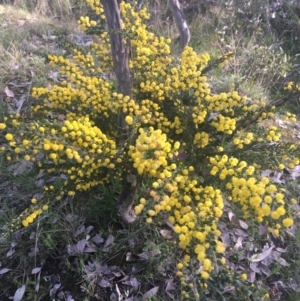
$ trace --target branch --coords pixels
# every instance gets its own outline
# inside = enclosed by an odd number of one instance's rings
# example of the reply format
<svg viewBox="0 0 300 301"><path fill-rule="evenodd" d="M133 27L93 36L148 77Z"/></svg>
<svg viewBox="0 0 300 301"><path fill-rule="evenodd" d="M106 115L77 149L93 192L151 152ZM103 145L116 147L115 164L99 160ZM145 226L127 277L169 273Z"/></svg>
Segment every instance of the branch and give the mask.
<svg viewBox="0 0 300 301"><path fill-rule="evenodd" d="M141 10L143 5L144 5L145 0L139 0L138 2L137 9L140 10Z"/></svg>
<svg viewBox="0 0 300 301"><path fill-rule="evenodd" d="M271 109L272 106L278 107L282 106L291 99L291 96L299 96L300 94L300 93L296 93L294 94L289 94L284 96L269 103L266 107L262 108L253 116L251 120L245 123L244 123L242 119L239 123L239 126L237 126L237 130L243 129L247 129L248 128L257 121L262 114L262 113L267 112Z"/></svg>
<svg viewBox="0 0 300 301"><path fill-rule="evenodd" d="M180 7L180 4L178 0L171 0L170 2L174 19L180 33L179 41L180 47L183 51L190 41L191 34L190 33L189 27L188 27L186 19Z"/></svg>

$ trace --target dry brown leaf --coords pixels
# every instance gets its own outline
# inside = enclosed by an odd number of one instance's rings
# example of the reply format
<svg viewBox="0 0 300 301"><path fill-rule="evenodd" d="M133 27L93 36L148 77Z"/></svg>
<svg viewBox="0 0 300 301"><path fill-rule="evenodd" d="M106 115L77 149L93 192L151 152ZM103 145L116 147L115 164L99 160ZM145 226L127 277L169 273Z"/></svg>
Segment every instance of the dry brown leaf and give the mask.
<svg viewBox="0 0 300 301"><path fill-rule="evenodd" d="M13 98L14 96L13 90L12 92L7 86L6 86L4 90L5 94L6 92L7 97Z"/></svg>
<svg viewBox="0 0 300 301"><path fill-rule="evenodd" d="M168 279L166 282L166 286L165 291L168 292L166 291L171 291L176 289L176 287L174 283L173 279Z"/></svg>
<svg viewBox="0 0 300 301"><path fill-rule="evenodd" d="M131 252L127 252L126 255L126 259L127 263L128 261L132 261L133 259L133 253Z"/></svg>
<svg viewBox="0 0 300 301"><path fill-rule="evenodd" d="M57 283L59 284L56 284L52 287L54 288L51 288L49 293L50 295L50 297L56 296L55 295L60 288L61 287L61 283Z"/></svg>
<svg viewBox="0 0 300 301"><path fill-rule="evenodd" d="M143 295L143 301L146 301L152 297L155 296L158 291L159 287L160 286L156 286L154 287L148 291Z"/></svg>
<svg viewBox="0 0 300 301"><path fill-rule="evenodd" d="M15 246L18 245L14 242L12 242L11 245L10 249L7 253L6 255L7 257L11 257L15 252Z"/></svg>
<svg viewBox="0 0 300 301"><path fill-rule="evenodd" d="M233 232L236 236L247 237L249 236L247 232L241 229L234 229Z"/></svg>
<svg viewBox="0 0 300 301"><path fill-rule="evenodd" d="M92 242L96 244L97 245L98 245L104 242L104 238L103 237L102 238L100 234L96 234L91 240L92 240Z"/></svg>
<svg viewBox="0 0 300 301"><path fill-rule="evenodd" d="M242 248L243 237L239 236L241 237L238 237L237 241L234 247L233 248L234 251L238 251L241 247Z"/></svg>
<svg viewBox="0 0 300 301"><path fill-rule="evenodd" d="M110 282L105 279L102 278L100 282L98 283L101 287L105 288L110 286Z"/></svg>
<svg viewBox="0 0 300 301"><path fill-rule="evenodd" d="M252 262L259 262L263 260L269 256L274 248L274 246L271 247L265 251L261 253L257 254L255 254L249 258L249 261Z"/></svg>
<svg viewBox="0 0 300 301"><path fill-rule="evenodd" d="M261 272L267 276L269 276L272 272L270 268L268 266L261 263L260 266L260 268Z"/></svg>
<svg viewBox="0 0 300 301"><path fill-rule="evenodd" d="M294 167L291 171L291 172L290 176L292 180L294 180L300 177L300 165L298 165Z"/></svg>
<svg viewBox="0 0 300 301"><path fill-rule="evenodd" d="M172 231L164 229L162 229L161 231L160 229L160 234L166 239L170 240L173 239L173 235Z"/></svg>
<svg viewBox="0 0 300 301"><path fill-rule="evenodd" d="M241 220L239 220L239 223L241 227L242 228L246 230L248 229L248 224L245 222Z"/></svg>
<svg viewBox="0 0 300 301"><path fill-rule="evenodd" d="M290 266L290 265L285 259L280 257L277 261L283 266Z"/></svg>
<svg viewBox="0 0 300 301"><path fill-rule="evenodd" d="M231 242L230 236L230 232L228 231L226 231L221 234L221 239L223 243L226 248L230 246Z"/></svg>
<svg viewBox="0 0 300 301"><path fill-rule="evenodd" d="M260 236L266 234L268 231L268 226L260 225L259 226L259 234Z"/></svg>
<svg viewBox="0 0 300 301"><path fill-rule="evenodd" d="M41 267L37 267L33 269L32 270L31 274L36 274L40 272L41 271Z"/></svg>
<svg viewBox="0 0 300 301"><path fill-rule="evenodd" d="M0 270L0 275L4 274L10 271L12 269L4 268Z"/></svg>
<svg viewBox="0 0 300 301"><path fill-rule="evenodd" d="M238 227L239 225L239 220L236 216L232 211L229 211L228 214L229 219L234 226Z"/></svg>
<svg viewBox="0 0 300 301"><path fill-rule="evenodd" d="M260 274L261 274L260 267L259 269L258 263L254 262L251 262L250 265L250 269L254 272Z"/></svg>
<svg viewBox="0 0 300 301"><path fill-rule="evenodd" d="M110 234L107 239L105 243L104 247L108 247L110 245L114 242L114 236Z"/></svg>
<svg viewBox="0 0 300 301"><path fill-rule="evenodd" d="M24 285L21 286L21 287L17 289L14 295L13 300L14 301L21 301L26 290L26 286Z"/></svg>

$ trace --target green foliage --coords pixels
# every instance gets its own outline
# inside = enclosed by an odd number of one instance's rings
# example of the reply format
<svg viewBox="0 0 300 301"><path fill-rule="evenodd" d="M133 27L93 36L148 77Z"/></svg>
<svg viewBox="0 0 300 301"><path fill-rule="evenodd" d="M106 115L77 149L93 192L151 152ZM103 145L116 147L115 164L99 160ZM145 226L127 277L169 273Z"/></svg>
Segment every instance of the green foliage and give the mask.
<svg viewBox="0 0 300 301"><path fill-rule="evenodd" d="M81 11L81 12L85 11L86 7L82 1L76 0L69 0L65 1L59 0L50 1L42 0L28 0L24 1L12 0L5 0L1 2L7 5L10 5L43 15L51 16L60 19L73 18L76 11Z"/></svg>

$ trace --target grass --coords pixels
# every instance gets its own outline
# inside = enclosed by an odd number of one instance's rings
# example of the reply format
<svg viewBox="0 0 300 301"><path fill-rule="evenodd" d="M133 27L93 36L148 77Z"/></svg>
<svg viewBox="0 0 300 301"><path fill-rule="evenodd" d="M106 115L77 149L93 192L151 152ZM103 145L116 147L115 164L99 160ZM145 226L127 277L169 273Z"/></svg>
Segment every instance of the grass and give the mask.
<svg viewBox="0 0 300 301"><path fill-rule="evenodd" d="M46 85L50 71L49 66L46 62L47 55L50 53L62 54L64 50L60 46L68 42L68 35L78 33L75 18L62 20L58 23L52 18L46 16L42 16L37 13L32 13L21 9L17 9L13 6L8 6L0 5L0 22L2 25L0 35L1 42L0 45L0 65L2 72L0 78L0 92L4 89L7 84L12 83L13 89L20 90L18 85L24 84L23 88L27 88L25 83L31 83L27 86L38 85Z"/></svg>
<svg viewBox="0 0 300 301"><path fill-rule="evenodd" d="M14 233L10 233L10 221L28 206L34 193L41 193L41 188L34 177L35 173L20 162L9 163L0 155L0 221L0 257L2 266L12 270L0 276L2 287L0 291L0 300L6 300L15 293L16 289L27 283L26 293L23 300L50 300L49 294L56 284L61 283L64 287L62 291L66 300L68 292L77 300L106 300L116 292L95 284L100 276L104 282L109 278L99 273L92 276L86 272L89 261L94 264L95 269L117 266L120 270L110 274L112 287L120 289L124 294L130 291L141 296L156 286L160 286L160 296L152 296L149 300L167 300L174 294L173 300L183 300L180 296L180 286L175 275L175 258L181 255L170 240L164 240L156 227L146 226L139 223L127 230L119 223L115 208L116 194L121 188L115 185L98 187L80 195L68 202L59 203L28 229L22 229ZM80 33L77 28L73 10L79 7L78 15L85 13L85 7L77 2L56 0L51 5L46 1L39 1L33 12L29 10L35 2L27 1L22 9L12 5L0 5L0 67L3 71L0 76L0 103L7 102L12 112L16 110L16 103L5 91L5 87L9 87L17 99L25 94L26 100L20 111L26 114L31 104L30 89L34 86L46 86L50 81L55 82L56 78L47 64L47 55L51 53L64 54L65 47L69 42L68 35ZM224 70L218 69L208 74L215 81L214 88L215 92L230 91L234 88L253 98L272 99L272 86L275 78L279 77L285 63L280 51L274 52L268 51L269 44L273 44L272 35L263 47L258 48L258 39L255 35L243 37L243 28L237 33L227 31L228 19L223 7L214 7L204 15L191 21L192 45L200 53L208 52L215 58L232 49L237 52L233 60ZM286 259L291 267L273 271L280 272L285 284L291 279L298 285L300 281L298 271L300 266L299 255L300 233L298 229L293 237L289 235L281 244L287 247ZM157 1L152 8L154 13L152 24L156 31L172 38L176 36L175 26L168 18L169 11L163 1ZM88 243L99 234L104 240L100 243L91 243L95 252L79 252L70 256L68 250L84 240ZM131 281L139 281L141 285L138 292L132 284L127 286L120 284L120 278L126 276ZM284 300L296 300L300 298L300 293L289 289L284 294ZM286 187L297 199L299 190L298 182ZM293 128L288 128L285 133L285 138L294 142ZM174 280L174 290L166 291L166 281ZM42 268L41 276L31 273L37 266ZM260 55L259 51L263 52L264 59L260 62L253 60ZM111 236L115 239L106 249L105 244ZM259 70L261 65L268 66L267 70ZM57 275L61 279L55 284ZM166 17L162 22L162 16Z"/></svg>

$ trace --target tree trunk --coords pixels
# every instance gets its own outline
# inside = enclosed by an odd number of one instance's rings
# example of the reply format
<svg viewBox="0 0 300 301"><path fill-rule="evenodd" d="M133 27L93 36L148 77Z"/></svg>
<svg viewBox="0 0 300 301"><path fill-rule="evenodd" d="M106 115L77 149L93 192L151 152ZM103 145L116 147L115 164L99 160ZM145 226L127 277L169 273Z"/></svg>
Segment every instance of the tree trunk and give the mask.
<svg viewBox="0 0 300 301"><path fill-rule="evenodd" d="M132 100L133 97L132 92L132 76L129 69L128 59L130 51L130 42L129 38L124 39L122 32L121 23L119 4L122 0L101 0L104 8L110 38L111 48L114 66L114 69L117 81L117 91L125 96L129 96ZM126 226L135 220L135 216L132 211L136 190L138 185L137 176L133 175L127 174L123 176L123 187L117 202L117 210L122 222ZM122 109L119 109L117 122L119 137L119 144L122 148L122 145L128 138L130 134L128 131L125 120L126 114L123 113Z"/></svg>
<svg viewBox="0 0 300 301"><path fill-rule="evenodd" d="M178 29L180 33L179 40L179 42L181 50L185 50L184 49L188 44L190 40L190 36L191 38L189 27L188 27L186 19L182 10L180 7L180 4L178 0L171 0L170 2L174 19Z"/></svg>

